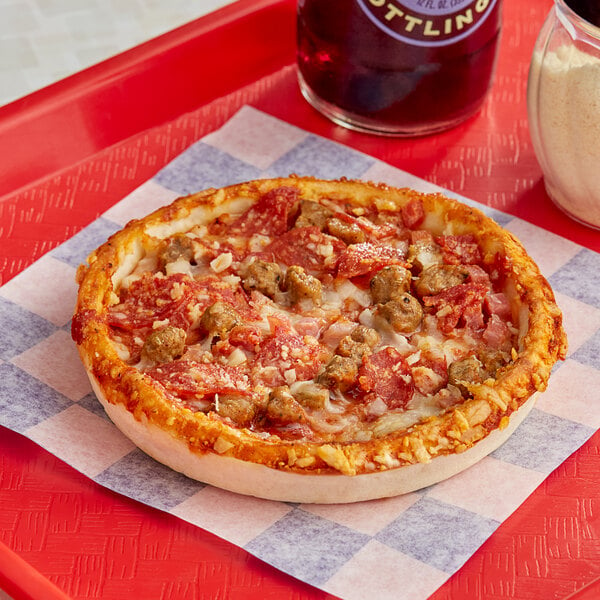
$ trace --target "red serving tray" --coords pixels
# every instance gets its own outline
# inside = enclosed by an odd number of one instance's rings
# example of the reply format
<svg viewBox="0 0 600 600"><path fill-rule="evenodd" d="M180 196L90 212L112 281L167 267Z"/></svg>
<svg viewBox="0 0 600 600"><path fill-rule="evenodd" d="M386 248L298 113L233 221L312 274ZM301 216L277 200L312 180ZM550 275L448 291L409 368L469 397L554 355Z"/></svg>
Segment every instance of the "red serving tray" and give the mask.
<svg viewBox="0 0 600 600"><path fill-rule="evenodd" d="M152 175L195 140L224 123L241 105L248 104L303 128L351 146L440 185L530 221L595 250L600 250L600 234L567 219L547 198L528 135L525 99L527 70L535 38L551 5L551 0L505 0L503 39L494 89L481 113L461 126L439 135L409 140L381 138L351 132L331 124L304 102L297 88L294 64L295 0L242 0L0 109L0 281L5 282L49 250L64 241ZM89 599L120 600L126 597L162 599L324 599L333 597L277 571L238 548L194 526L104 489L20 435L0 427L0 586L17 600ZM479 550L466 565L432 596L432 600L584 598L600 597L600 434L596 435L558 468Z"/></svg>

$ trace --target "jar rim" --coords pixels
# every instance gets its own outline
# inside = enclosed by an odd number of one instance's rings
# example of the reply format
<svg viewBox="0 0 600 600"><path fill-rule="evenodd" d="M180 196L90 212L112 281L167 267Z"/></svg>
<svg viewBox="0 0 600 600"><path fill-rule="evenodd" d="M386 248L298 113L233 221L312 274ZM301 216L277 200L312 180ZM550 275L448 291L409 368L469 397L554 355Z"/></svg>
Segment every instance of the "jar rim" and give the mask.
<svg viewBox="0 0 600 600"><path fill-rule="evenodd" d="M574 26L581 31L594 38L600 40L600 27L593 24L581 16L567 4L566 0L554 0L557 9L557 14L567 29Z"/></svg>

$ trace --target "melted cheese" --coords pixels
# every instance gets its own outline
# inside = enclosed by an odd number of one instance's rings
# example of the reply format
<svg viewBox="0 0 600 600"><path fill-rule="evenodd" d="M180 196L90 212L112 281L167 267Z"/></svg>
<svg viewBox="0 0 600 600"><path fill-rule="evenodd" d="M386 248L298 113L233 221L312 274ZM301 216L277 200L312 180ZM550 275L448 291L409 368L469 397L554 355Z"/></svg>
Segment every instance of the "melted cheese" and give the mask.
<svg viewBox="0 0 600 600"><path fill-rule="evenodd" d="M435 316L427 315L418 331L408 336L396 332L385 319L378 316L370 292L349 281L329 278L324 286L320 302L306 299L292 306L289 292L284 289L277 291L273 299L253 290L249 295L249 305L261 319L252 322L265 340L273 334L273 319L291 328L297 327L302 336L307 327L314 326L322 336L319 341L304 336L305 343L321 347L323 364L327 363L342 337L349 334L356 324L378 330L381 339L373 353L391 347L404 357L418 388L404 408L390 409L380 397L371 397L361 406L334 387L321 407L313 407L305 403L302 408L313 431L323 440L364 441L407 429L425 419L439 414L456 400L456 390L440 389L444 378L432 369L420 364L424 357L450 364L472 353L478 342L464 333L447 337L437 329ZM192 279L217 274L225 286L235 293L246 294L242 289L244 270L255 259L252 255L240 264L235 261L232 253L226 250L208 262L199 260L198 254L193 264L183 258L176 259L165 266L166 277L180 273ZM265 365L261 370L262 386L271 381L280 386L284 381L293 397L301 399L303 385L315 386L313 379L302 381L299 369L304 363L299 357L299 350L282 346L279 366ZM185 358L208 362L213 361L229 367L253 369L255 357L254 351L236 346L225 356L210 354L215 340L212 335L205 336L187 348ZM211 239L207 227L194 225L198 218L204 218L205 208L198 208L194 213L171 224L152 225L147 232L160 239L185 231L190 238L202 240L204 249L220 250L219 239ZM146 272L156 272L157 258L150 254L146 256L135 246L113 278L115 290L126 289ZM228 238L228 246L247 253L260 253L273 239L259 233L246 238ZM196 296L197 303L187 307L191 330L196 330L200 325L207 297ZM333 245L316 240L309 243L310 249L323 257L325 266L335 258ZM218 405L218 393L214 401L198 399L186 401L192 410L210 410ZM114 341L115 348L122 360L129 360L131 354L124 344ZM417 257L425 266L440 259L425 250ZM397 459L384 454L375 460L388 467ZM169 324L169 317L153 322L153 329L159 330ZM241 199L235 204L233 213L239 214L248 204ZM152 366L145 359L135 365L143 371ZM406 250L406 242L400 241L394 245ZM337 457L326 455L324 461L337 461ZM344 315L349 309L354 315L351 320ZM403 378L410 384L412 376L404 374ZM174 286L172 296L175 301L178 289ZM258 429L256 435L268 435ZM527 328L520 322L521 332Z"/></svg>

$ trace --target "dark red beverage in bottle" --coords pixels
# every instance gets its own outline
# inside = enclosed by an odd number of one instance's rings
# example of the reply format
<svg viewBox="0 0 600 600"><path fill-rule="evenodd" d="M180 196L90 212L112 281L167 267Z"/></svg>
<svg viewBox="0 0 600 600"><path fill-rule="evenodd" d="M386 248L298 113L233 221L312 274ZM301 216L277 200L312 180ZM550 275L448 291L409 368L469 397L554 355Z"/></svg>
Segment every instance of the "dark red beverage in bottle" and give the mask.
<svg viewBox="0 0 600 600"><path fill-rule="evenodd" d="M481 105L490 86L494 70L501 23L500 0L299 0L297 22L299 79L302 92L311 104L331 119L350 128L390 135L419 135L446 129L471 116Z"/></svg>
<svg viewBox="0 0 600 600"><path fill-rule="evenodd" d="M578 15L589 23L597 27L600 27L600 6L597 0L565 0L565 4Z"/></svg>

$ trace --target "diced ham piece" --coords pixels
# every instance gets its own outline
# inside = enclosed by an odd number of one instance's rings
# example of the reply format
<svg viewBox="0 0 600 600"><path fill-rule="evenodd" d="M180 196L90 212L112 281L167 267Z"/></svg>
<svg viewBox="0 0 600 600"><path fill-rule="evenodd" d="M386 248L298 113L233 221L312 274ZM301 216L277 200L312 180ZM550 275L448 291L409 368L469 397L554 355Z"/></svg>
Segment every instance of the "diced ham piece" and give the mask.
<svg viewBox="0 0 600 600"><path fill-rule="evenodd" d="M488 315L496 315L506 321L512 321L512 311L510 301L505 293L497 293L489 294L485 297L484 306Z"/></svg>
<svg viewBox="0 0 600 600"><path fill-rule="evenodd" d="M488 273L481 267L477 265L469 264L467 265L463 265L463 267L468 273L468 277L467 281L473 283L484 285L491 289L492 285Z"/></svg>
<svg viewBox="0 0 600 600"><path fill-rule="evenodd" d="M401 208L401 212L404 223L407 228L412 229L420 225L423 221L425 217L425 212L422 201L421 199L413 199Z"/></svg>
<svg viewBox="0 0 600 600"><path fill-rule="evenodd" d="M488 321L488 322L482 336L482 340L489 348L497 350L509 349L511 341L511 332L505 321L500 318L497 314L493 314Z"/></svg>

